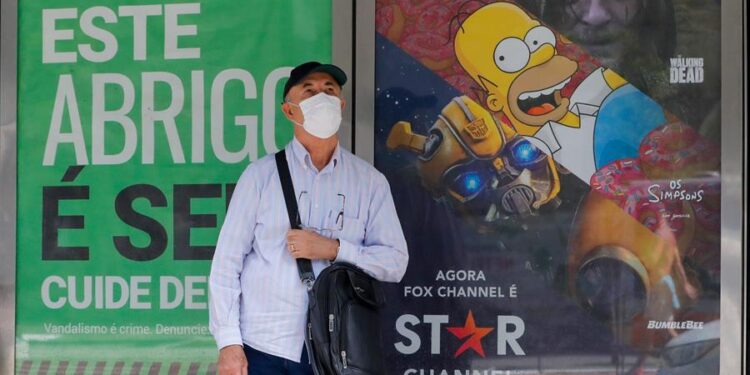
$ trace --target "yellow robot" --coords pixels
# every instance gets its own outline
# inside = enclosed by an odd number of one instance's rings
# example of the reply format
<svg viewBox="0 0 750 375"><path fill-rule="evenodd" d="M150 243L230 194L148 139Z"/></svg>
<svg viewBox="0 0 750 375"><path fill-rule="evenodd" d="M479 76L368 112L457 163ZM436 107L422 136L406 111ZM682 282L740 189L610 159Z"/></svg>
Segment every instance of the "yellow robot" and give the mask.
<svg viewBox="0 0 750 375"><path fill-rule="evenodd" d="M485 222L493 222L511 217L532 215L543 205L552 202L557 203L556 197L560 188L559 179L553 161L524 138L508 128L499 126L494 116L477 103L465 96L454 98L444 107L426 136L413 133L410 123L401 121L394 125L387 140L387 147L392 150L405 149L418 154L417 169L423 185L437 199L444 199L461 213L474 217L479 217Z"/></svg>

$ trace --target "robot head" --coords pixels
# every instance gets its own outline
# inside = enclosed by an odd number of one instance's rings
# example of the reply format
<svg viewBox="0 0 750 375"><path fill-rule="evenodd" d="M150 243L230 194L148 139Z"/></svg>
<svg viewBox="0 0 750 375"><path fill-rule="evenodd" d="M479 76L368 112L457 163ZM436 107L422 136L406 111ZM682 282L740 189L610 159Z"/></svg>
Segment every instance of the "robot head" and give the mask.
<svg viewBox="0 0 750 375"><path fill-rule="evenodd" d="M509 119L513 127L522 135L533 135L545 123L562 119L568 113L569 99L561 96L561 91L578 69L577 63L557 54L555 33L527 15L525 11L512 3L492 3L477 10L465 19L455 37L454 48L457 59L462 66L487 94L486 102L487 108L494 112L503 112Z"/></svg>
<svg viewBox="0 0 750 375"><path fill-rule="evenodd" d="M412 133L410 124L402 121L395 124L390 133L387 142L388 149L406 148L418 155L417 168L423 185L438 199L444 199L452 206L464 214L482 218L485 222L493 222L499 219L532 214L544 204L554 199L559 191L559 179L551 159L527 140L506 127L501 128L490 113L467 96L453 98L443 109L426 136Z"/></svg>

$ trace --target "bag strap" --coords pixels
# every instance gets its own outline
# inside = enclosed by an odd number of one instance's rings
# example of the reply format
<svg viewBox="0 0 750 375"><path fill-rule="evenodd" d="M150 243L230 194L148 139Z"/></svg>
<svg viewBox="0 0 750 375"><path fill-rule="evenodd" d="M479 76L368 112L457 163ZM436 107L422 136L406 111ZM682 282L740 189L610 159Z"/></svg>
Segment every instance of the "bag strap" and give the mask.
<svg viewBox="0 0 750 375"><path fill-rule="evenodd" d="M283 192L290 224L292 229L301 229L301 225L298 212L298 208L293 185L290 173L285 150L283 149L275 154L277 168ZM312 289L315 279L311 261L308 259L296 258L299 277L303 284L307 287L308 291Z"/></svg>

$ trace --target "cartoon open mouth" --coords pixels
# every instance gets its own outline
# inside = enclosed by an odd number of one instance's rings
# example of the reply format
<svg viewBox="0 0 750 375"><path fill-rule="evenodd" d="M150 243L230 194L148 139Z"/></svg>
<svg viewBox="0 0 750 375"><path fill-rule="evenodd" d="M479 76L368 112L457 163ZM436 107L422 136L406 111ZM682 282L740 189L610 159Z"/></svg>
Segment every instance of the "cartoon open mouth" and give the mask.
<svg viewBox="0 0 750 375"><path fill-rule="evenodd" d="M561 93L560 93L564 86L570 82L570 78L569 78L552 87L542 90L521 93L518 98L518 107L525 113L534 116L538 116L546 114L552 111L559 106L562 99Z"/></svg>
<svg viewBox="0 0 750 375"><path fill-rule="evenodd" d="M524 124L534 126L541 126L550 121L559 121L568 111L569 99L562 96L561 91L570 82L571 78L578 68L577 63L563 56L557 55L542 64L529 68L518 75L512 83L508 91L508 104L510 111L514 117Z"/></svg>

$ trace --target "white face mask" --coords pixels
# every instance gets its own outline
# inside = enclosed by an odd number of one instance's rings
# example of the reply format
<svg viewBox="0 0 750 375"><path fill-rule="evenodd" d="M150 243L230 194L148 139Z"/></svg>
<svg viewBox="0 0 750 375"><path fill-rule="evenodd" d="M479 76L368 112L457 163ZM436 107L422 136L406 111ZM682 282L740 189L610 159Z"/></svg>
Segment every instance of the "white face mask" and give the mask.
<svg viewBox="0 0 750 375"><path fill-rule="evenodd" d="M334 135L338 130L342 121L341 106L341 100L337 97L322 92L300 102L299 105L289 102L298 106L301 110L304 117L304 121L301 125L306 131L317 138L326 139Z"/></svg>

